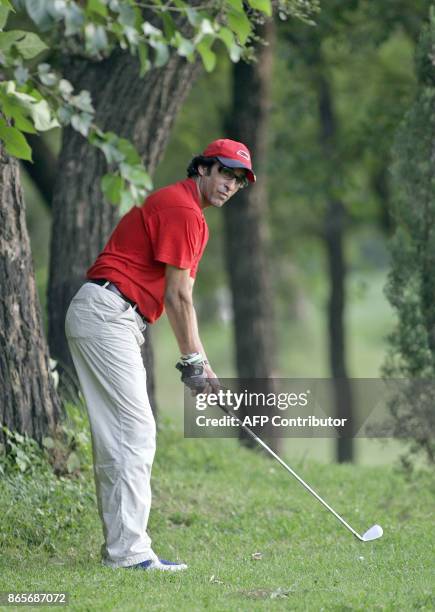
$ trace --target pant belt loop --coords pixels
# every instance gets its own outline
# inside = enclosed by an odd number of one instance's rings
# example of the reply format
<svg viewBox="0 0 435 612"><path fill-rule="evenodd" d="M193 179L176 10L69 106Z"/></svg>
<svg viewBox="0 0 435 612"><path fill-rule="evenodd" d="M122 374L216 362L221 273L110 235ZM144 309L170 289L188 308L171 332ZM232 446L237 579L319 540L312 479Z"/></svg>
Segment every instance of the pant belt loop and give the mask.
<svg viewBox="0 0 435 612"><path fill-rule="evenodd" d="M103 288L107 288L107 287L110 283L110 281L106 281L103 285Z"/></svg>

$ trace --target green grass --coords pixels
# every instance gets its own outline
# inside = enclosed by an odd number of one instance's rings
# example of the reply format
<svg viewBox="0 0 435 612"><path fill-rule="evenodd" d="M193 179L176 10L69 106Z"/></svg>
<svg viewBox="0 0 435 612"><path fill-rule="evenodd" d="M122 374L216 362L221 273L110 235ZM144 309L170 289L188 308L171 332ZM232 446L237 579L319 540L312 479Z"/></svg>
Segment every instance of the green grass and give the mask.
<svg viewBox="0 0 435 612"><path fill-rule="evenodd" d="M163 557L187 561L190 570L178 575L112 570L99 566L100 527L96 512L90 471L80 480L56 481L48 475L14 476L0 481L0 512L2 517L0 571L0 591L68 591L72 610L217 610L392 610L433 610L433 523L434 485L427 473L415 473L411 482L388 466L365 467L326 465L306 460L302 462L289 458L294 468L360 532L379 521L386 533L382 539L372 543L360 544L296 482L279 465L260 455L238 447L235 440L186 440L168 424L159 432L158 450L153 475L153 505L149 527L155 550ZM252 559L255 552L261 553L261 559Z"/></svg>

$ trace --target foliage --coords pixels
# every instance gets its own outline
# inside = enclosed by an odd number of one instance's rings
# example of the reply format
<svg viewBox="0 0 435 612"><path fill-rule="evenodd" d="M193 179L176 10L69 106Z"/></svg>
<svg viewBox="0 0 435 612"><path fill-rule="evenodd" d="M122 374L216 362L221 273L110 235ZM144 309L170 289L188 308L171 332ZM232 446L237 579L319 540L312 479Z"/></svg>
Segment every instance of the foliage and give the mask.
<svg viewBox="0 0 435 612"><path fill-rule="evenodd" d="M325 183L329 183L335 196L341 199L355 220L371 220L379 214L379 201L373 184L376 173L387 165L395 131L412 99L415 85L410 59L414 50L406 18L411 11L414 21L421 24L427 13L421 2L394 4L349 2L344 10L340 0L336 0L323 5L315 28L304 28L297 24L282 24L279 42L274 97L276 108L283 110L274 113L272 128L273 138L270 159L272 202L280 200L278 214L287 216L290 201L294 214L290 228L280 216L276 224L281 240L289 244L285 234L293 228L295 234L312 234L319 230L325 198ZM328 82L336 121L335 150L333 155L326 157L319 141L318 81L321 76ZM280 243L278 249L286 247Z"/></svg>
<svg viewBox="0 0 435 612"><path fill-rule="evenodd" d="M435 377L435 205L435 114L434 110L435 94L435 7L432 6L428 25L423 28L416 54L416 71L419 79L417 95L399 130L395 144L393 169L395 189L394 202L394 213L397 229L391 244L391 268L386 293L398 316L397 327L390 337L390 354L384 369L385 376L404 378L408 381L402 393L398 394L391 405L392 419L391 425L393 435L405 436L413 441L411 452L424 451L430 462L435 462L435 421L433 381Z"/></svg>
<svg viewBox="0 0 435 612"><path fill-rule="evenodd" d="M55 553L60 539L78 536L82 529L82 514L87 511L96 512L93 492L89 427L82 411L77 406L69 405L66 408L66 417L53 436L44 438L42 448L31 437L3 428L5 444L0 451L0 474L1 478L0 501L4 506L0 544L1 548L13 542L15 547L34 548L44 549L51 554ZM60 535L55 540L53 534Z"/></svg>
<svg viewBox="0 0 435 612"><path fill-rule="evenodd" d="M349 270L378 270L386 265L385 231L389 229L388 207L390 179L388 169L394 134L415 93L415 78L412 61L415 46L413 38L416 23L420 27L427 14L425 2L366 3L350 2L345 6L338 0L322 4L316 28L303 28L297 23L281 24L277 46L268 168L270 207L271 246L279 301L277 311L288 318L304 315L304 292L312 294L318 286L325 287L324 249L318 236L323 232L326 188L344 204L347 219L344 243L346 261ZM334 151L326 156L319 140L319 107L318 84L321 77L329 84L336 124ZM407 21L412 17L412 28Z"/></svg>
<svg viewBox="0 0 435 612"><path fill-rule="evenodd" d="M172 51L192 62L199 55L207 71L213 70L216 62L215 43L221 40L233 62L248 53L255 23L261 16L273 14L271 0L248 0L246 9L242 0L232 0L189 3L182 0L165 1L154 0L148 5L134 0L87 0L83 2L72 0L14 0L15 9L9 0L0 0L0 107L4 118L0 120L0 136L9 154L22 159L31 160L31 151L24 134L48 130L56 126L71 126L104 153L110 172L102 178L102 190L109 202L120 205L122 213L141 200L152 187L151 180L132 144L110 132L103 132L95 123L95 111L89 91L75 92L72 85L52 66L56 53L79 55L96 62L106 58L116 49L128 51L139 59L141 78L149 69L165 66ZM316 0L279 0L279 15L293 14L305 20L318 4ZM9 16L16 11L15 19L29 17L35 31L8 28Z"/></svg>
<svg viewBox="0 0 435 612"><path fill-rule="evenodd" d="M36 441L25 434L10 431L6 426L2 428L4 435L5 442L0 449L0 475L6 476L20 473L29 476L40 470L51 472L58 476L77 476L82 472L89 470L91 466L91 450L89 426L81 408L72 404L66 404L65 409L66 417L57 426L56 431L43 439L42 449Z"/></svg>
<svg viewBox="0 0 435 612"><path fill-rule="evenodd" d="M0 446L0 476L16 473L26 473L30 475L44 467L48 467L48 454L41 449L36 441L26 435L23 435L18 432L11 432L6 426L2 427L5 443Z"/></svg>

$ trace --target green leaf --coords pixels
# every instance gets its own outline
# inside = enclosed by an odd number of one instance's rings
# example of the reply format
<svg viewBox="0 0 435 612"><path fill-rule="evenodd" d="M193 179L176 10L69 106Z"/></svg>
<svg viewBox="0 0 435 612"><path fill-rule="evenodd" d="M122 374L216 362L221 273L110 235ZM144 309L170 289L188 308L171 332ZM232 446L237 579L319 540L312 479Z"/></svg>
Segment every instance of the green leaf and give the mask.
<svg viewBox="0 0 435 612"><path fill-rule="evenodd" d="M227 16L228 25L235 32L239 39L242 44L246 43L248 38L251 33L251 24L247 16L243 13L238 13L232 10Z"/></svg>
<svg viewBox="0 0 435 612"><path fill-rule="evenodd" d="M211 41L207 38L202 40L197 46L197 50L201 57L205 68L207 72L211 72L214 68L216 64L216 56L214 52L210 48Z"/></svg>
<svg viewBox="0 0 435 612"><path fill-rule="evenodd" d="M16 46L24 59L30 59L36 56L40 53L48 48L46 44L34 33L29 32L25 34L23 39L16 44Z"/></svg>
<svg viewBox="0 0 435 612"><path fill-rule="evenodd" d="M125 159L124 155L120 152L116 145L114 145L109 142L104 142L98 146L103 152L106 158L107 164L115 163L119 163Z"/></svg>
<svg viewBox="0 0 435 612"><path fill-rule="evenodd" d="M9 51L11 48L20 37L20 31L9 31L7 32L0 32L0 50Z"/></svg>
<svg viewBox="0 0 435 612"><path fill-rule="evenodd" d="M53 115L51 110L46 100L42 100L34 104L32 104L30 109L31 113L35 126L38 131L46 131L51 129L55 127L59 127L59 123Z"/></svg>
<svg viewBox="0 0 435 612"><path fill-rule="evenodd" d="M72 473L80 468L80 460L78 456L75 452L72 452L69 456L67 460L66 466L68 473Z"/></svg>
<svg viewBox="0 0 435 612"><path fill-rule="evenodd" d="M168 41L170 41L174 35L176 31L176 28L173 19L166 13L162 13L161 18L163 22L163 29L165 36Z"/></svg>
<svg viewBox="0 0 435 612"><path fill-rule="evenodd" d="M125 37L129 43L132 47L137 47L140 37L140 35L137 29L133 27L128 26L124 26L124 30L123 32Z"/></svg>
<svg viewBox="0 0 435 612"><path fill-rule="evenodd" d="M44 437L42 441L42 445L47 449L52 449L54 446L54 442L52 438L47 436L48 437Z"/></svg>
<svg viewBox="0 0 435 612"><path fill-rule="evenodd" d="M108 201L112 204L116 205L120 203L121 197L121 193L124 187L124 181L121 176L112 174L107 174L102 177L101 183L101 187L104 195Z"/></svg>
<svg viewBox="0 0 435 612"><path fill-rule="evenodd" d="M73 3L69 3L62 11L64 17L65 25L65 36L71 36L80 32L82 27L85 22L85 18L84 14L82 10L77 4Z"/></svg>
<svg viewBox="0 0 435 612"><path fill-rule="evenodd" d="M67 80L62 78L59 82L59 84L58 88L62 96L63 97L68 99L72 93L74 89L72 84Z"/></svg>
<svg viewBox="0 0 435 612"><path fill-rule="evenodd" d="M6 95L16 98L24 105L30 104L36 102L36 98L32 95L27 94L16 90L16 83L13 81L7 81L0 84L0 88L4 91Z"/></svg>
<svg viewBox="0 0 435 612"><path fill-rule="evenodd" d="M6 122L0 118L0 138L4 143L7 153L17 158L32 161L32 151L23 134L16 128L7 126Z"/></svg>
<svg viewBox="0 0 435 612"><path fill-rule="evenodd" d="M73 96L69 99L70 104L78 108L83 111L91 114L95 112L94 108L92 104L92 100L89 91L83 89L77 96Z"/></svg>
<svg viewBox="0 0 435 612"><path fill-rule="evenodd" d="M93 116L88 113L83 112L79 114L74 114L71 118L71 126L77 131L82 134L85 138L88 136L91 125L92 124Z"/></svg>
<svg viewBox="0 0 435 612"><path fill-rule="evenodd" d="M15 46L24 59L31 59L49 47L34 33L20 30L14 30L6 32L0 32L0 49L2 50L9 51L13 45Z"/></svg>
<svg viewBox="0 0 435 612"><path fill-rule="evenodd" d="M13 74L18 86L22 86L28 81L29 77L29 70L22 65L18 65Z"/></svg>
<svg viewBox="0 0 435 612"><path fill-rule="evenodd" d="M0 99L2 111L6 117L14 120L14 127L23 132L32 133L37 133L31 122L23 115L23 108L14 97L5 95L0 95ZM26 107L26 112L29 112Z"/></svg>
<svg viewBox="0 0 435 612"><path fill-rule="evenodd" d="M201 16L197 10L191 7L190 7L186 9L186 15L190 24L194 27L198 27L202 20Z"/></svg>
<svg viewBox="0 0 435 612"><path fill-rule="evenodd" d="M272 14L272 6L270 0L248 0L249 5L254 9L262 12L269 16L273 15Z"/></svg>
<svg viewBox="0 0 435 612"><path fill-rule="evenodd" d="M105 17L108 15L108 11L106 5L100 0L88 0L87 4L87 8L88 12L92 12L99 15L103 17Z"/></svg>
<svg viewBox="0 0 435 612"><path fill-rule="evenodd" d="M42 98L41 94L35 89L31 90L31 95L16 90L16 84L13 80L0 84L1 93L0 91L1 98L5 96L10 100L9 104L12 105L10 110L13 114L13 105L20 107L22 113L23 109L26 115L30 115L34 123L37 130L44 131L59 126L59 124L46 100ZM26 131L33 131L28 129ZM6 105L8 104L6 99Z"/></svg>
<svg viewBox="0 0 435 612"><path fill-rule="evenodd" d="M201 34L206 35L210 34L214 35L214 29L212 24L210 20L208 19L203 18L201 21L199 30Z"/></svg>
<svg viewBox="0 0 435 612"><path fill-rule="evenodd" d="M138 50L140 65L140 77L144 76L151 66L151 64L148 58L148 45L142 42L138 46Z"/></svg>
<svg viewBox="0 0 435 612"><path fill-rule="evenodd" d="M222 40L227 47L230 52L234 44L234 35L232 31L228 28L226 27L221 27L218 33L218 37Z"/></svg>
<svg viewBox="0 0 435 612"><path fill-rule="evenodd" d="M124 155L124 158L129 165L137 165L141 163L140 157L134 146L130 141L126 139L120 138L117 143L119 151Z"/></svg>
<svg viewBox="0 0 435 612"><path fill-rule="evenodd" d="M162 36L162 31L154 26L148 22L144 22L142 25L142 29L145 35L146 36L152 38L159 37L157 36Z"/></svg>
<svg viewBox="0 0 435 612"><path fill-rule="evenodd" d="M242 54L243 48L235 42L232 46L229 51L231 61L235 63L237 63L240 59Z"/></svg>
<svg viewBox="0 0 435 612"><path fill-rule="evenodd" d="M180 56L189 58L193 57L194 52L195 50L195 46L193 42L188 39L184 38L178 31L175 36L175 45L177 48L177 52Z"/></svg>
<svg viewBox="0 0 435 612"><path fill-rule="evenodd" d="M42 31L46 31L53 25L54 21L52 16L50 13L47 1L35 0L25 0L25 7L28 14L33 21L38 27L38 29Z"/></svg>
<svg viewBox="0 0 435 612"><path fill-rule="evenodd" d="M165 65L169 59L169 52L167 44L162 41L152 43L155 53L154 62L154 66L158 68Z"/></svg>
<svg viewBox="0 0 435 612"><path fill-rule="evenodd" d="M58 108L57 115L58 119L61 125L69 125L69 124L74 113L74 108L69 105L64 105Z"/></svg>
<svg viewBox="0 0 435 612"><path fill-rule="evenodd" d="M102 51L108 51L109 47L109 42L105 28L101 25L96 25L92 23L87 23L85 27L85 38L86 50L89 54L98 56Z"/></svg>
<svg viewBox="0 0 435 612"><path fill-rule="evenodd" d="M143 187L148 190L152 189L152 183L151 179L149 175L143 167L137 165L133 166L128 164L120 164L120 168L121 174L124 178L130 182L134 183L136 186Z"/></svg>
<svg viewBox="0 0 435 612"><path fill-rule="evenodd" d="M130 210L132 206L134 206L135 202L135 199L133 195L129 189L124 189L121 194L120 207L120 214L124 214Z"/></svg>
<svg viewBox="0 0 435 612"><path fill-rule="evenodd" d="M0 6L0 30L2 30L6 24L9 15L10 9L4 6Z"/></svg>
<svg viewBox="0 0 435 612"><path fill-rule="evenodd" d="M46 63L42 63L38 65L38 75L41 82L48 87L52 87L58 83L59 79L57 75L51 70L51 66Z"/></svg>
<svg viewBox="0 0 435 612"><path fill-rule="evenodd" d="M241 0L226 0L226 4L230 6L233 9L238 12L243 12L243 1Z"/></svg>
<svg viewBox="0 0 435 612"><path fill-rule="evenodd" d="M22 132L29 133L36 133L36 130L32 123L23 115L20 113L15 113L14 118L14 126Z"/></svg>
<svg viewBox="0 0 435 612"><path fill-rule="evenodd" d="M21 459L17 457L16 459L16 463L20 471L23 473L25 472L28 466L27 462L26 462Z"/></svg>
<svg viewBox="0 0 435 612"><path fill-rule="evenodd" d="M108 32L111 32L117 37L118 41L121 41L124 35L124 26L116 22L113 22L108 24L107 29Z"/></svg>
<svg viewBox="0 0 435 612"><path fill-rule="evenodd" d="M136 13L133 6L124 1L120 4L119 11L119 15L118 20L121 25L134 27L136 22Z"/></svg>

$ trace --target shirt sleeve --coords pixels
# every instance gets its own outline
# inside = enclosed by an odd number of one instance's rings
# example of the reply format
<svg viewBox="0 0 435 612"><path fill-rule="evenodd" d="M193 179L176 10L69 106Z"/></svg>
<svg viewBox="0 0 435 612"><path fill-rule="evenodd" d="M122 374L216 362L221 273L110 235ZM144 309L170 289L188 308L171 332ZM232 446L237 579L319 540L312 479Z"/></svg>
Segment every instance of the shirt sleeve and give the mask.
<svg viewBox="0 0 435 612"><path fill-rule="evenodd" d="M199 220L193 211L186 207L173 207L154 214L147 220L147 229L151 241L154 259L161 262L183 269L191 269L199 252L201 244L201 232Z"/></svg>

